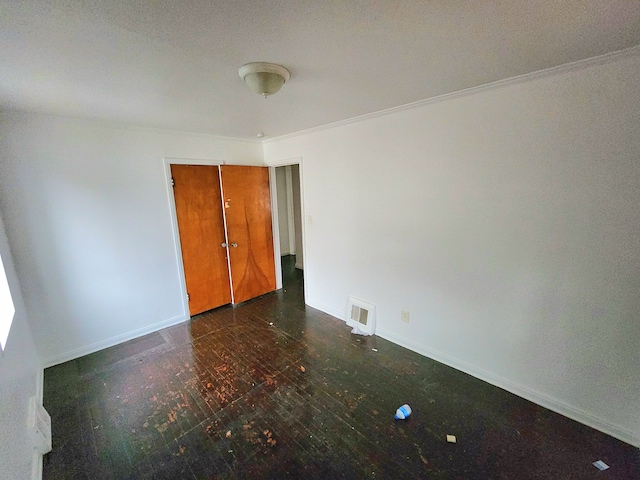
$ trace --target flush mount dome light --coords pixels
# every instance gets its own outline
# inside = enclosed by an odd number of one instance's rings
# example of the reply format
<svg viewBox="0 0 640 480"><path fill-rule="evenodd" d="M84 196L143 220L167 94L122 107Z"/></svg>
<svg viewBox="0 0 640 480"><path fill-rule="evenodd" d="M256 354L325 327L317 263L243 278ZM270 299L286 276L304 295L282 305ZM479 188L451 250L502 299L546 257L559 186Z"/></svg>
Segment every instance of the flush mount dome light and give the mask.
<svg viewBox="0 0 640 480"><path fill-rule="evenodd" d="M265 62L253 62L244 65L239 68L239 75L253 91L266 97L273 94L277 93L284 84L290 77L290 72L285 68L279 65Z"/></svg>

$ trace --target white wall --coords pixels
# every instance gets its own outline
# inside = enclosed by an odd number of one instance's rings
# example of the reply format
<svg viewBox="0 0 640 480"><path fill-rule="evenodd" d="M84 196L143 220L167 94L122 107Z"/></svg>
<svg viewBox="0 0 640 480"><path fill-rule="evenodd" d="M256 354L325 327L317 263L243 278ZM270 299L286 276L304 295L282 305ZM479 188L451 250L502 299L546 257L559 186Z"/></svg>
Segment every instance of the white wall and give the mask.
<svg viewBox="0 0 640 480"><path fill-rule="evenodd" d="M266 164L301 156L304 167L304 185L307 303L343 318L349 294L376 304L379 334L640 446L640 228L640 58L636 53L512 82L349 123L265 142ZM410 310L410 323L400 321L400 309Z"/></svg>
<svg viewBox="0 0 640 480"><path fill-rule="evenodd" d="M33 446L28 433L28 406L29 398L34 395L42 396L42 371L32 336L23 299L2 220L0 218L0 250L16 311L4 352L0 354L0 429L2 437L0 444L0 479L27 479L32 477L33 467L37 472L41 464L39 457L35 457Z"/></svg>
<svg viewBox="0 0 640 480"><path fill-rule="evenodd" d="M66 360L185 319L170 213L170 206L163 157L210 159L229 163L262 164L262 147L259 142L234 140L210 136L138 128L64 118L21 114L0 115L0 163L2 187L0 204L29 314L38 351L47 365Z"/></svg>
<svg viewBox="0 0 640 480"><path fill-rule="evenodd" d="M278 167L275 169L276 175L276 182L278 217L278 223L280 242L280 255L290 255L289 234L289 220L287 200L286 167Z"/></svg>

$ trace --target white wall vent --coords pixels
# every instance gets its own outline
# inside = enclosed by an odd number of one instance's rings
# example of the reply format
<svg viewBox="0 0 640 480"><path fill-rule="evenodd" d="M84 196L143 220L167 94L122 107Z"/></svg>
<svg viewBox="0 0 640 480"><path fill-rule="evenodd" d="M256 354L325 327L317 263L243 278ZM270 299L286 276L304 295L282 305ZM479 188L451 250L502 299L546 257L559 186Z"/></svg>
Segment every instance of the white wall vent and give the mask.
<svg viewBox="0 0 640 480"><path fill-rule="evenodd" d="M51 419L48 413L42 405L38 401L36 396L31 396L29 402L29 431L32 437L33 444L36 451L43 455L51 451L52 447L51 424Z"/></svg>
<svg viewBox="0 0 640 480"><path fill-rule="evenodd" d="M349 297L346 323L353 328L353 333L368 335L375 335L375 305L365 302L354 297Z"/></svg>

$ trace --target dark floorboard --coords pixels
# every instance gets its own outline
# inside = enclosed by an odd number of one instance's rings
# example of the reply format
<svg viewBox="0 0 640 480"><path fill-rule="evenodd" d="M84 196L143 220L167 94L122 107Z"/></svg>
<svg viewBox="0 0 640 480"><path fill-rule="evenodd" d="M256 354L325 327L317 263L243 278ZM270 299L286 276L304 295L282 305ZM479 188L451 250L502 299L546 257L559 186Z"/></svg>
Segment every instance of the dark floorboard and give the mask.
<svg viewBox="0 0 640 480"><path fill-rule="evenodd" d="M638 449L451 368L379 338L354 336L342 321L304 305L301 273L286 256L283 260L285 289L236 306L221 308L199 315L187 322L45 370L44 403L52 418L53 451L44 458L44 479L269 479L292 478L315 479L600 479L640 479L640 461ZM410 404L414 412L406 421L393 421L394 410L405 402ZM600 459L612 467L601 473L591 463ZM446 443L446 434L456 435L457 444Z"/></svg>

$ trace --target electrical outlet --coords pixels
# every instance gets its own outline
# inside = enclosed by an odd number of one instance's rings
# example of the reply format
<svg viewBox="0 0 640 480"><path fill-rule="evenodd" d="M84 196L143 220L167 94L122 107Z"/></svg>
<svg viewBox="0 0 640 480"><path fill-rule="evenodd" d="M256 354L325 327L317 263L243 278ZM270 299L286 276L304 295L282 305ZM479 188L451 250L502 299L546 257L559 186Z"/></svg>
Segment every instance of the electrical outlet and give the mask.
<svg viewBox="0 0 640 480"><path fill-rule="evenodd" d="M401 320L404 322L408 323L410 318L410 312L406 310L401 310Z"/></svg>

